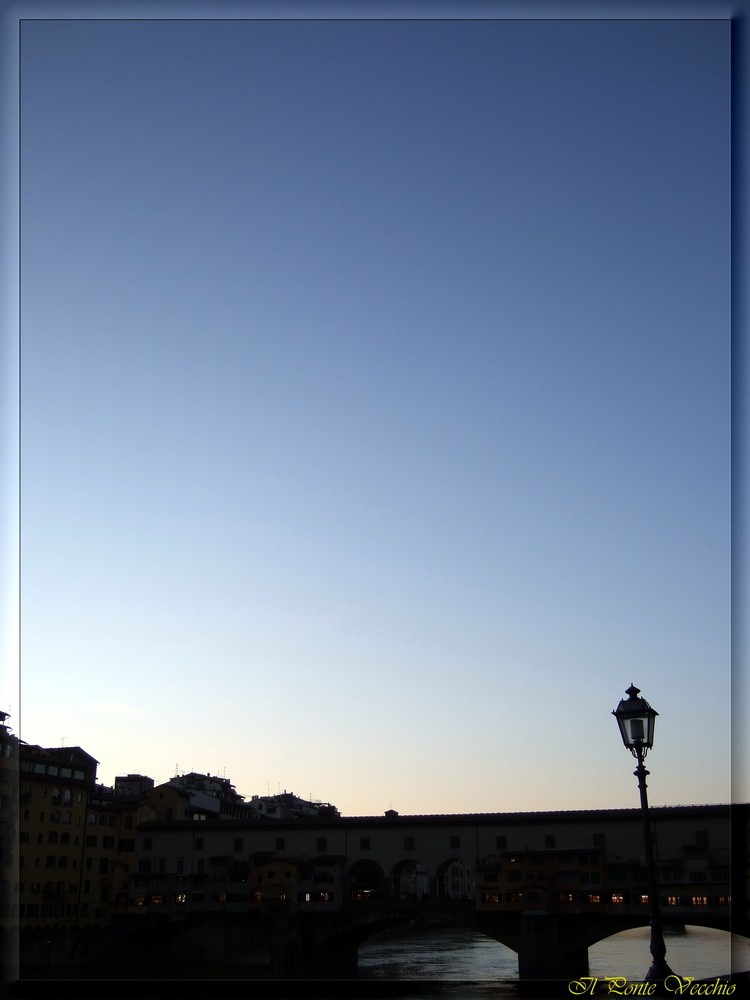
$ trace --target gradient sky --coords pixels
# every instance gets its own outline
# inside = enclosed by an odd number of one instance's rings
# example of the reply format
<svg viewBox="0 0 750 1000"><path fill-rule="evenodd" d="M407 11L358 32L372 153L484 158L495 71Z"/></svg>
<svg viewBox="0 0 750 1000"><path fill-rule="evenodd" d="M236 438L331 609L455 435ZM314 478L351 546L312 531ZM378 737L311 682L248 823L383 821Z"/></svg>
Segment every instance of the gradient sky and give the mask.
<svg viewBox="0 0 750 1000"><path fill-rule="evenodd" d="M244 796L286 789L334 803L347 815L637 806L633 765L610 714L632 681L659 712L649 788L654 805L730 801L730 188L729 23L725 21L257 21L25 21L21 34L22 691L10 722L28 743L80 745L100 761L100 780L136 770L166 781L177 769L226 774Z"/></svg>

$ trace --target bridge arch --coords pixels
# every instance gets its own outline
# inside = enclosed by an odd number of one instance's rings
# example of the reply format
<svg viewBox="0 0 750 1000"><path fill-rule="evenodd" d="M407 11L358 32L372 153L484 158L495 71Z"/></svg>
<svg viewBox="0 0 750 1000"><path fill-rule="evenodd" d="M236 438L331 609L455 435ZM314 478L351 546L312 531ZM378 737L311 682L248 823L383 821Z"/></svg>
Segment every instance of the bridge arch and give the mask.
<svg viewBox="0 0 750 1000"><path fill-rule="evenodd" d="M695 975L697 979L707 979L717 976L725 976L732 972L750 970L750 940L728 930L709 926L688 923L680 933L677 928L665 934L666 960L678 975ZM588 949L591 975L618 974L632 980L644 974L651 961L650 950L650 928L646 925L640 925L600 939ZM618 955L618 969L613 971L610 956L614 953Z"/></svg>
<svg viewBox="0 0 750 1000"><path fill-rule="evenodd" d="M378 863L370 859L360 859L350 866L347 873L347 897L354 902L363 902L369 899L377 900L385 898L386 892L388 888L387 881L384 871Z"/></svg>
<svg viewBox="0 0 750 1000"><path fill-rule="evenodd" d="M430 876L427 868L420 860L412 858L406 858L395 863L391 870L390 877L390 897L397 900L412 899L421 899L430 895Z"/></svg>
<svg viewBox="0 0 750 1000"><path fill-rule="evenodd" d="M407 970L412 974L416 964L426 963L429 979L454 979L464 971L466 979L479 979L495 983L497 979L516 978L518 967L518 955L497 939L471 926L469 920L450 921L417 919L408 923L377 929L361 939L358 954L358 967L363 970L380 969L379 975L401 978Z"/></svg>
<svg viewBox="0 0 750 1000"><path fill-rule="evenodd" d="M647 905L636 908L627 906L622 914L614 913L610 910L605 919L596 919L587 921L585 934L588 946L591 947L618 934L641 929L649 929L650 921ZM725 907L723 912L714 910L706 913L683 911L674 914L662 912L662 922L667 940L674 934L679 934L687 927L706 928L716 931L730 932L731 928L729 907Z"/></svg>
<svg viewBox="0 0 750 1000"><path fill-rule="evenodd" d="M454 854L437 865L430 887L430 893L433 898L440 899L475 899L474 862Z"/></svg>

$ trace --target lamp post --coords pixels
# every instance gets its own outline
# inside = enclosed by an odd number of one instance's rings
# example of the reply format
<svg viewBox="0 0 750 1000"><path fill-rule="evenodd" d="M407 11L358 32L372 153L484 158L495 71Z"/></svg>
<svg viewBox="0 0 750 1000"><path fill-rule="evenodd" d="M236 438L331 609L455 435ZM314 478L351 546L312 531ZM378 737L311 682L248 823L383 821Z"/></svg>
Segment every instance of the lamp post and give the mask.
<svg viewBox="0 0 750 1000"><path fill-rule="evenodd" d="M616 717L624 745L639 762L634 773L638 780L643 824L644 842L649 889L650 926L651 931L650 944L652 963L645 977L646 982L664 982L665 978L674 974L666 962L666 950L663 935L658 882L653 847L653 839L649 814L646 779L650 772L643 766L647 752L653 745L656 712L645 699L639 697L640 690L632 685L626 690L627 700L623 699L612 713Z"/></svg>

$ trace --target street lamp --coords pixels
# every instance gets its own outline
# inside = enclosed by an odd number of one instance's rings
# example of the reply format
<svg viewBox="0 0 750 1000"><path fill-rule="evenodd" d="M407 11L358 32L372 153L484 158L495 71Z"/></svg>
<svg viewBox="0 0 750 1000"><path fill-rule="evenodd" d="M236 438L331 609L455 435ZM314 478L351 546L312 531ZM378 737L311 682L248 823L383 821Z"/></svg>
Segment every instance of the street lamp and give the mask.
<svg viewBox="0 0 750 1000"><path fill-rule="evenodd" d="M658 882L654 857L652 832L650 823L646 779L649 774L643 763L648 750L653 746L655 719L658 714L645 699L639 697L640 690L632 684L626 691L628 698L622 700L612 714L616 717L624 745L639 762L634 773L638 779L643 823L644 841L649 890L650 926L651 930L650 947L652 963L644 979L649 982L663 982L668 976L675 975L666 962L666 949L663 935Z"/></svg>

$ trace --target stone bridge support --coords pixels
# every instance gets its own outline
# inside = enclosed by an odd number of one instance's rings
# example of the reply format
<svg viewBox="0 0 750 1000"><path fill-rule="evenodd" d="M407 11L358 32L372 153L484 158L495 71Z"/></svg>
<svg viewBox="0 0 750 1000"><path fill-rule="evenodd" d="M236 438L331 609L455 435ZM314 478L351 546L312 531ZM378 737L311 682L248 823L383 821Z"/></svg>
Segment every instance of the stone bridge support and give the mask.
<svg viewBox="0 0 750 1000"><path fill-rule="evenodd" d="M551 913L517 913L477 913L471 923L474 929L502 943L517 953L519 980L552 980L569 981L589 974L588 946L602 934L596 932L591 915Z"/></svg>
<svg viewBox="0 0 750 1000"><path fill-rule="evenodd" d="M573 931L571 924L576 919L571 917L561 918L559 914L524 914L521 919L518 954L519 979L543 979L576 980L589 974L588 948Z"/></svg>

